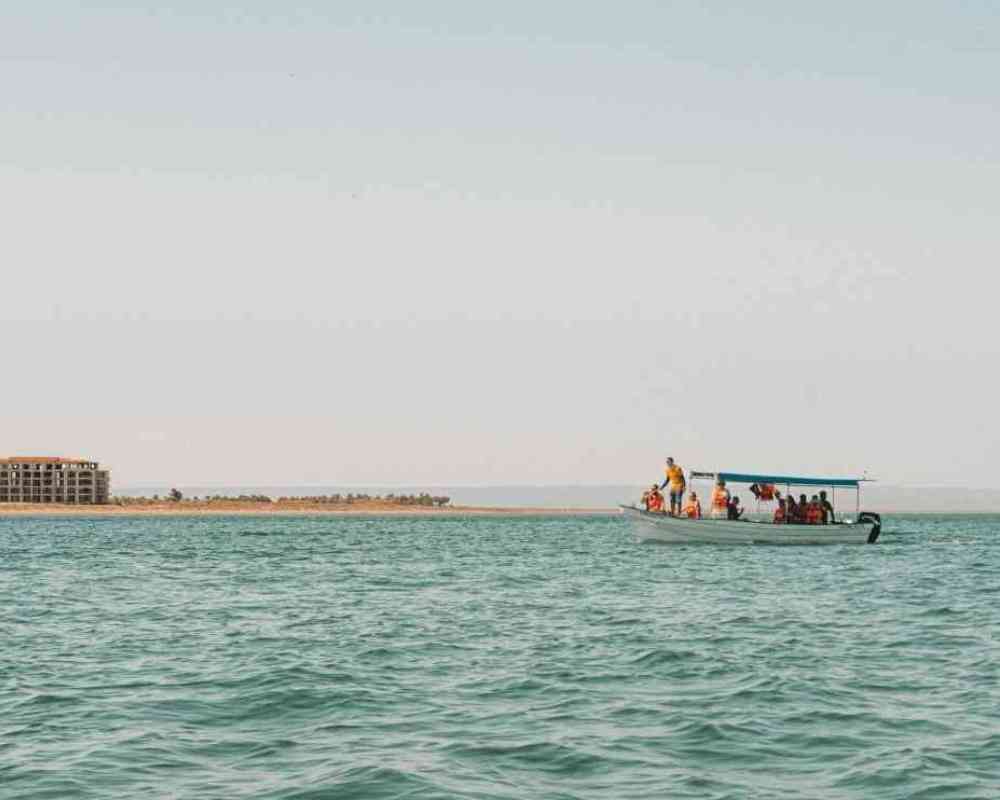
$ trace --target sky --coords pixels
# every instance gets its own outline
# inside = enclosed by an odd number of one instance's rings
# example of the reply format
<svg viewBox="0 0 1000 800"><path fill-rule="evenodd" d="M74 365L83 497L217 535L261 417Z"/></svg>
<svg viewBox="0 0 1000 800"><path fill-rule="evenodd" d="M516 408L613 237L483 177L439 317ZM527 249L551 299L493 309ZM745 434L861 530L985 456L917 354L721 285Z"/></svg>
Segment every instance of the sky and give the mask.
<svg viewBox="0 0 1000 800"><path fill-rule="evenodd" d="M667 454L689 468L872 475L892 485L1000 484L1000 434L997 427L1000 176L1000 7L991 2L769 3L678 3L635 0L629 4L413 2L86 3L40 0L5 4L0 15L0 214L4 221L0 315L7 341L1 373L0 454L86 455L112 468L114 484L395 485L634 483L656 477Z"/></svg>

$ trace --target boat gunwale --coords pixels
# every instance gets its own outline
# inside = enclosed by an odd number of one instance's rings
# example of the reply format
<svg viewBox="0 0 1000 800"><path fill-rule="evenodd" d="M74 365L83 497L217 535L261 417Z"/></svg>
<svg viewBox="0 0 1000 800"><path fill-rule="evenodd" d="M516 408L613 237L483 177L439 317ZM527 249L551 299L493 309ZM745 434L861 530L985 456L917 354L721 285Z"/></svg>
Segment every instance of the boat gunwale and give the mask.
<svg viewBox="0 0 1000 800"><path fill-rule="evenodd" d="M668 543L814 545L874 543L878 537L879 523L868 519L819 525L774 523L761 520L733 520L714 518L698 518L678 517L660 512L649 512L635 506L619 505L620 510L638 526L637 536L640 541L655 541Z"/></svg>
<svg viewBox="0 0 1000 800"><path fill-rule="evenodd" d="M661 512L651 512L633 505L619 504L619 510L638 514L640 518L647 518L653 520L665 520L687 524L710 523L734 523L782 528L828 529L838 527L851 527L868 525L871 523L854 520L850 522L837 521L816 525L797 523L775 523L771 521L756 519L740 519L736 520L717 518L709 516L694 518Z"/></svg>

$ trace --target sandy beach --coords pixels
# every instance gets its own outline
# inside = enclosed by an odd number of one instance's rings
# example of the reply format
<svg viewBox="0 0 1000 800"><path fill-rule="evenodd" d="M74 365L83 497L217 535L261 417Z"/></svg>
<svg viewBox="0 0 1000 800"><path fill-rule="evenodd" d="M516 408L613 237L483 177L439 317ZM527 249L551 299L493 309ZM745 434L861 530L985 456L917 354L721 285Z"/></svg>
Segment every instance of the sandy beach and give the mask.
<svg viewBox="0 0 1000 800"><path fill-rule="evenodd" d="M140 516L203 517L245 515L260 516L432 516L437 517L460 516L532 516L605 515L618 513L616 508L556 508L445 506L441 507L403 506L391 503L367 502L338 504L285 501L278 502L192 501L162 502L136 504L78 505L9 503L0 505L0 516L70 516L87 517Z"/></svg>

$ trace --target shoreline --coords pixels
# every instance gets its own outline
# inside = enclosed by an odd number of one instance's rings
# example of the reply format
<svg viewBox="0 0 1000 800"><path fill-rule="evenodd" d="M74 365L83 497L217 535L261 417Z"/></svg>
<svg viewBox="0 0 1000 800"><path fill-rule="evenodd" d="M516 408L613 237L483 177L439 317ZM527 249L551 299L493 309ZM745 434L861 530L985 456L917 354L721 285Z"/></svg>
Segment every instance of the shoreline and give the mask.
<svg viewBox="0 0 1000 800"><path fill-rule="evenodd" d="M0 504L0 517L29 517L33 516L70 517L124 517L128 516L175 517L278 516L354 517L358 516L413 517L498 516L611 516L620 513L617 508L561 508L515 507L447 506L440 507L404 506L381 503L358 503L348 504L223 502L162 502L146 504L71 505L8 503Z"/></svg>

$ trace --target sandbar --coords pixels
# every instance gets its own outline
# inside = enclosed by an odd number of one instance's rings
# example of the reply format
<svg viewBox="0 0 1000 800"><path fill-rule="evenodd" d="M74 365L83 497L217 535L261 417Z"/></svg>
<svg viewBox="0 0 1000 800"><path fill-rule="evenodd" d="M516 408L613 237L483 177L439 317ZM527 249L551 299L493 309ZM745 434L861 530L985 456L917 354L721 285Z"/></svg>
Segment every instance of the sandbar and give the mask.
<svg viewBox="0 0 1000 800"><path fill-rule="evenodd" d="M111 517L160 516L180 517L247 516L402 516L425 517L482 516L604 516L618 513L618 509L606 508L488 507L452 505L438 507L394 504L377 502L361 502L337 504L288 501L272 502L200 501L162 502L136 504L78 505L10 503L0 503L0 517L7 516Z"/></svg>

